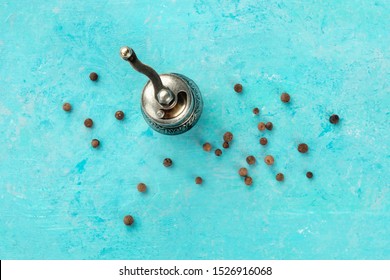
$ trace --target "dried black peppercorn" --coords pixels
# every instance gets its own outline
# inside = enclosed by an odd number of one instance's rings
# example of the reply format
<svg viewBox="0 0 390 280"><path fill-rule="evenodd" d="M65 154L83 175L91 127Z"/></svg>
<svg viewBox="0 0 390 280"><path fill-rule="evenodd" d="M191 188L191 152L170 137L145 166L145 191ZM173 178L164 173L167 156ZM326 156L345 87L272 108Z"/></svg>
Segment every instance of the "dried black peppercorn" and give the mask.
<svg viewBox="0 0 390 280"><path fill-rule="evenodd" d="M228 149L230 145L229 144L228 142L224 142L222 146L224 147L222 148Z"/></svg>
<svg viewBox="0 0 390 280"><path fill-rule="evenodd" d="M264 158L264 162L268 165L272 165L274 164L274 160L273 156L269 155L268 155Z"/></svg>
<svg viewBox="0 0 390 280"><path fill-rule="evenodd" d="M252 184L253 180L252 179L250 176L246 176L248 177L245 177L244 181L247 186L253 185Z"/></svg>
<svg viewBox="0 0 390 280"><path fill-rule="evenodd" d="M287 93L282 93L281 96L281 101L284 103L288 103L290 100L290 95Z"/></svg>
<svg viewBox="0 0 390 280"><path fill-rule="evenodd" d="M298 145L298 150L300 153L304 153L308 152L308 148L309 149L307 144L303 143L302 143Z"/></svg>
<svg viewBox="0 0 390 280"><path fill-rule="evenodd" d="M93 126L93 122L92 119L88 118L84 121L84 125L89 128Z"/></svg>
<svg viewBox="0 0 390 280"><path fill-rule="evenodd" d="M223 137L224 141L227 142L231 142L233 139L233 134L230 132L226 132Z"/></svg>
<svg viewBox="0 0 390 280"><path fill-rule="evenodd" d="M117 111L115 114L115 118L119 120L123 120L124 116L124 115L123 111Z"/></svg>
<svg viewBox="0 0 390 280"><path fill-rule="evenodd" d="M267 138L264 137L260 139L260 144L262 145L266 145L268 142Z"/></svg>
<svg viewBox="0 0 390 280"><path fill-rule="evenodd" d="M222 155L222 151L220 149L216 149L215 152L216 157L217 156L221 156Z"/></svg>
<svg viewBox="0 0 390 280"><path fill-rule="evenodd" d="M331 115L329 119L330 123L335 124L337 124L339 121L339 116L335 114L334 114L332 115Z"/></svg>
<svg viewBox="0 0 390 280"><path fill-rule="evenodd" d="M71 111L72 108L70 103L64 103L63 106L63 110L68 112Z"/></svg>
<svg viewBox="0 0 390 280"><path fill-rule="evenodd" d="M128 226L132 225L134 222L134 218L130 215L126 215L123 220L124 224Z"/></svg>
<svg viewBox="0 0 390 280"><path fill-rule="evenodd" d="M234 91L238 93L241 93L243 89L243 86L240 84L235 84L234 87Z"/></svg>
<svg viewBox="0 0 390 280"><path fill-rule="evenodd" d="M251 155L247 157L246 160L249 165L251 165L255 164L256 160L254 156Z"/></svg>
<svg viewBox="0 0 390 280"><path fill-rule="evenodd" d="M97 139L93 139L91 142L91 144L93 148L97 148L100 144L100 141Z"/></svg>
<svg viewBox="0 0 390 280"><path fill-rule="evenodd" d="M260 111L259 112L259 107L258 109L257 107L253 109L253 114L258 115Z"/></svg>
<svg viewBox="0 0 390 280"><path fill-rule="evenodd" d="M92 81L96 81L98 78L98 74L94 72L91 72L89 75L90 80Z"/></svg>
<svg viewBox="0 0 390 280"><path fill-rule="evenodd" d="M144 183L139 183L137 186L137 190L140 192L146 192L147 187L146 186Z"/></svg>
<svg viewBox="0 0 390 280"><path fill-rule="evenodd" d="M266 129L268 130L272 130L273 126L272 122L267 122L265 125Z"/></svg>
<svg viewBox="0 0 390 280"><path fill-rule="evenodd" d="M163 165L166 167L170 167L172 164L172 160L169 158L165 158L163 161Z"/></svg>
<svg viewBox="0 0 390 280"><path fill-rule="evenodd" d="M284 175L282 173L278 173L276 176L276 180L279 181L283 181L284 179Z"/></svg>
<svg viewBox="0 0 390 280"><path fill-rule="evenodd" d="M246 168L240 168L238 173L239 173L240 176L245 177L248 175L248 172Z"/></svg>
<svg viewBox="0 0 390 280"><path fill-rule="evenodd" d="M196 177L195 179L195 183L198 184L202 184L203 180L201 177Z"/></svg>
<svg viewBox="0 0 390 280"><path fill-rule="evenodd" d="M258 125L258 130L262 131L265 130L266 127L264 122L260 122Z"/></svg>
<svg viewBox="0 0 390 280"><path fill-rule="evenodd" d="M209 152L211 151L212 147L210 143L207 142L203 144L203 150Z"/></svg>
<svg viewBox="0 0 390 280"><path fill-rule="evenodd" d="M313 177L313 173L309 171L309 172L306 173L306 177L310 179Z"/></svg>

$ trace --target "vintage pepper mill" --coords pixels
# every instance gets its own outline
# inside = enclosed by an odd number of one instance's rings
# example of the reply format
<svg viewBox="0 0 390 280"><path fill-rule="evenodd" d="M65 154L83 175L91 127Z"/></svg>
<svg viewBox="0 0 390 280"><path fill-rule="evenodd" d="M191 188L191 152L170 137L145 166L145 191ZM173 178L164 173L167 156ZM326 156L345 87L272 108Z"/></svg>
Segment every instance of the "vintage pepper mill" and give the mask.
<svg viewBox="0 0 390 280"><path fill-rule="evenodd" d="M123 59L129 62L135 70L145 75L150 79L146 84L142 92L141 101L141 108L145 121L156 131L163 134L172 135L182 134L192 128L197 122L201 115L203 107L203 103L200 91L196 84L190 79L180 74L172 73L159 75L155 70L141 62L137 57L133 49L123 46L120 50L120 54Z"/></svg>

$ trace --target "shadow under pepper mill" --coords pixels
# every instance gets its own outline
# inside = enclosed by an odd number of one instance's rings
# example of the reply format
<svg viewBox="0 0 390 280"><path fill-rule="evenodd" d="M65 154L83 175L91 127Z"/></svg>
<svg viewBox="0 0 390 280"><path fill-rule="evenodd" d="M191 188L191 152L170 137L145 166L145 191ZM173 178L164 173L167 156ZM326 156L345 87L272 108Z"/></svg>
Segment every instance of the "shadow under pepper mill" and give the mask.
<svg viewBox="0 0 390 280"><path fill-rule="evenodd" d="M172 135L182 134L192 128L197 122L201 115L203 107L202 97L199 89L193 81L184 75L174 73L158 75L155 70L141 62L137 57L133 49L125 46L120 49L120 54L123 59L129 62L135 70L145 75L150 79L146 84L142 92L141 101L141 108L143 116L148 125L158 132L163 134Z"/></svg>

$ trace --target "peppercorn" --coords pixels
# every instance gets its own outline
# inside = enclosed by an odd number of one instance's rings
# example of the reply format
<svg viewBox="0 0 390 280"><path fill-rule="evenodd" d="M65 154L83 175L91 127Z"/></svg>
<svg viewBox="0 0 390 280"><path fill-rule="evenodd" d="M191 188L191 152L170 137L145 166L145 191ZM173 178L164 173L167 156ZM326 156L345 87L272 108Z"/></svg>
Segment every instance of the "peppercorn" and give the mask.
<svg viewBox="0 0 390 280"><path fill-rule="evenodd" d="M264 162L268 165L270 165L274 164L274 160L273 156L269 155L268 155L264 158Z"/></svg>
<svg viewBox="0 0 390 280"><path fill-rule="evenodd" d="M264 122L260 122L258 125L258 130L262 131L265 130L266 127Z"/></svg>
<svg viewBox="0 0 390 280"><path fill-rule="evenodd" d="M230 145L229 144L228 142L224 142L222 146L224 147L222 148L228 149Z"/></svg>
<svg viewBox="0 0 390 280"><path fill-rule="evenodd" d="M88 118L84 121L84 125L89 128L93 126L93 122L92 119Z"/></svg>
<svg viewBox="0 0 390 280"><path fill-rule="evenodd" d="M256 160L254 156L251 155L247 157L246 160L249 165L251 165L255 164Z"/></svg>
<svg viewBox="0 0 390 280"><path fill-rule="evenodd" d="M253 114L258 115L259 113L259 107L258 109L257 107L253 109Z"/></svg>
<svg viewBox="0 0 390 280"><path fill-rule="evenodd" d="M240 176L245 177L248 175L248 172L246 168L242 167L243 168L240 168L238 173L239 173Z"/></svg>
<svg viewBox="0 0 390 280"><path fill-rule="evenodd" d="M223 137L224 141L227 142L231 142L233 139L233 134L230 132L226 132Z"/></svg>
<svg viewBox="0 0 390 280"><path fill-rule="evenodd" d="M142 193L146 191L147 188L145 184L144 183L140 183L137 185L137 189L139 192L143 192Z"/></svg>
<svg viewBox="0 0 390 280"><path fill-rule="evenodd" d="M300 153L304 153L308 152L308 145L304 143L302 143L298 145L298 150Z"/></svg>
<svg viewBox="0 0 390 280"><path fill-rule="evenodd" d="M271 131L273 127L273 126L272 122L267 122L265 125L266 129Z"/></svg>
<svg viewBox="0 0 390 280"><path fill-rule="evenodd" d="M134 222L134 218L130 215L126 215L123 220L124 224L128 226L132 225Z"/></svg>
<svg viewBox="0 0 390 280"><path fill-rule="evenodd" d="M203 180L201 177L196 177L195 179L195 183L198 184L202 184Z"/></svg>
<svg viewBox="0 0 390 280"><path fill-rule="evenodd" d="M64 103L63 106L63 110L68 112L71 111L72 108L70 103Z"/></svg>
<svg viewBox="0 0 390 280"><path fill-rule="evenodd" d="M279 181L283 181L284 180L284 176L283 173L278 173L276 176L276 180Z"/></svg>
<svg viewBox="0 0 390 280"><path fill-rule="evenodd" d="M335 124L337 124L339 121L339 116L335 114L334 114L332 115L331 115L329 119L330 123Z"/></svg>
<svg viewBox="0 0 390 280"><path fill-rule="evenodd" d="M235 92L240 93L242 92L243 86L240 84L235 84L234 87Z"/></svg>
<svg viewBox="0 0 390 280"><path fill-rule="evenodd" d="M211 151L212 147L210 143L207 142L203 144L203 150L208 152Z"/></svg>
<svg viewBox="0 0 390 280"><path fill-rule="evenodd" d="M122 120L124 118L124 114L123 111L117 111L115 114L115 118L119 120Z"/></svg>
<svg viewBox="0 0 390 280"><path fill-rule="evenodd" d="M163 165L166 167L170 167L172 164L172 160L169 158L165 158L163 161Z"/></svg>
<svg viewBox="0 0 390 280"><path fill-rule="evenodd" d="M216 149L215 152L216 157L217 156L221 156L222 155L222 151L220 149Z"/></svg>
<svg viewBox="0 0 390 280"><path fill-rule="evenodd" d="M90 80L92 81L96 81L98 78L98 74L94 72L91 72L89 76Z"/></svg>
<svg viewBox="0 0 390 280"><path fill-rule="evenodd" d="M93 148L97 148L100 144L100 141L97 139L93 139L91 142L91 144Z"/></svg>
<svg viewBox="0 0 390 280"><path fill-rule="evenodd" d="M310 179L313 177L313 173L309 171L309 172L306 173L306 177Z"/></svg>
<svg viewBox="0 0 390 280"><path fill-rule="evenodd" d="M284 92L284 93L281 94L281 98L280 98L283 103L288 103L290 100L290 96L289 94Z"/></svg>
<svg viewBox="0 0 390 280"><path fill-rule="evenodd" d="M248 186L252 185L253 180L252 179L250 176L246 176L244 180L245 184Z"/></svg>
<svg viewBox="0 0 390 280"><path fill-rule="evenodd" d="M264 137L260 139L260 144L262 145L266 145L268 142L267 138Z"/></svg>

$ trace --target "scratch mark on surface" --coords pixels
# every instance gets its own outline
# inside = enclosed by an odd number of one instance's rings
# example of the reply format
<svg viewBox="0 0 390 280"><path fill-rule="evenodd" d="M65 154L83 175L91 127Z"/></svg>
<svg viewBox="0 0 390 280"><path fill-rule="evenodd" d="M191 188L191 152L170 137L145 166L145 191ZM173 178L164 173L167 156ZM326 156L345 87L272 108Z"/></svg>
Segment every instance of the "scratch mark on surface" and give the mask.
<svg viewBox="0 0 390 280"><path fill-rule="evenodd" d="M80 173L84 172L86 163L87 163L87 159L84 159L78 163L75 167L78 171Z"/></svg>

